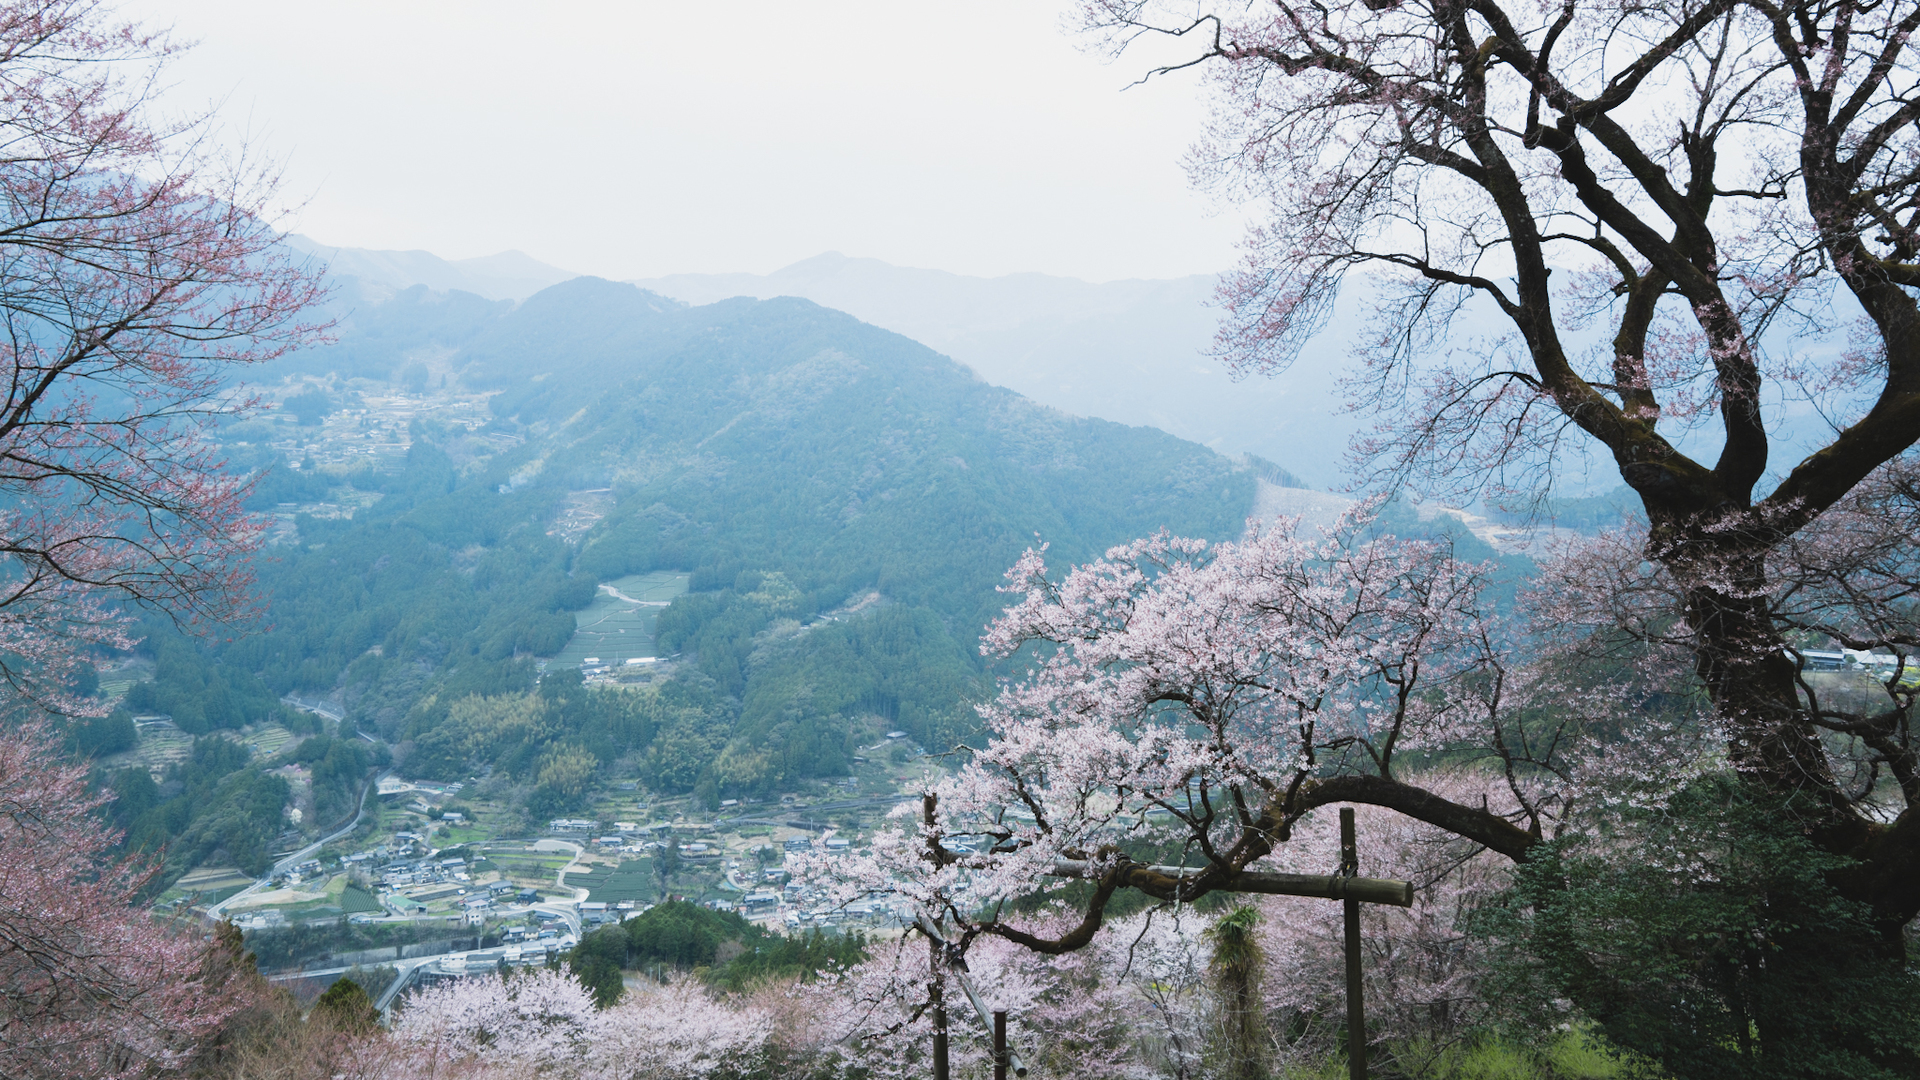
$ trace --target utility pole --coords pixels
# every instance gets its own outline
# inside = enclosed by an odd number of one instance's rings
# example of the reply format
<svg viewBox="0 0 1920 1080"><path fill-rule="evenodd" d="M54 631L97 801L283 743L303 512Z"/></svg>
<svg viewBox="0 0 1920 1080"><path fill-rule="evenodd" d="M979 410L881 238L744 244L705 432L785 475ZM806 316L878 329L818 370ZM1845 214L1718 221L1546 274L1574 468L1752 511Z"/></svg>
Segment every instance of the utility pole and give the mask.
<svg viewBox="0 0 1920 1080"><path fill-rule="evenodd" d="M993 1056L994 1080L1007 1080L1008 1055L1007 1050L1007 1011L1002 1009L993 1011Z"/></svg>

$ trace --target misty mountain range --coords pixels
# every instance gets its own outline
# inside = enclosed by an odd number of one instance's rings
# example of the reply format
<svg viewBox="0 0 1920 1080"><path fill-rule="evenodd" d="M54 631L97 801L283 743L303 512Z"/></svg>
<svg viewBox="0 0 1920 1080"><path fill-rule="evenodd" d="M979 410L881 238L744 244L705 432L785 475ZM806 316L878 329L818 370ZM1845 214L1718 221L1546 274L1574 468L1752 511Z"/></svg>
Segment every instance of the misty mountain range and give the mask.
<svg viewBox="0 0 1920 1080"><path fill-rule="evenodd" d="M545 264L515 250L471 259L449 260L422 250L399 251L332 247L295 233L284 238L288 247L325 263L334 278L352 278L375 289L367 299L385 299L390 291L422 284L437 292L463 291L494 300L522 300L546 288L581 275Z"/></svg>
<svg viewBox="0 0 1920 1080"><path fill-rule="evenodd" d="M1153 427L1229 455L1250 452L1277 462L1312 485L1327 486L1339 481L1341 456L1358 420L1341 414L1333 382L1347 349L1333 341L1280 377L1232 381L1221 364L1205 355L1217 320L1210 302L1215 280L1208 276L1095 283L1041 274L973 277L827 253L768 274L690 274L632 281L648 290L695 306L733 297L799 296L926 344L970 368L982 379L1073 415ZM436 291L461 290L493 299L520 300L574 275L515 251L469 260L446 260L425 252L330 248L296 236L295 247L328 261L332 274L375 287L367 299L384 299L392 291L421 283Z"/></svg>
<svg viewBox="0 0 1920 1080"><path fill-rule="evenodd" d="M1340 298L1326 327L1288 371L1236 380L1208 353L1217 321L1211 276L1097 283L1034 273L987 278L905 267L829 252L769 273L685 274L631 281L653 293L695 306L733 297L801 297L919 341L963 364L983 380L1072 415L1153 427L1230 456L1251 453L1269 459L1314 488L1340 488L1349 442L1371 419L1346 412L1339 382L1355 343L1372 327L1368 289L1352 288ZM516 302L577 275L514 251L473 259L446 260L427 252L331 248L296 235L290 244L323 260L354 296L377 303L412 285ZM1864 407L1865 402L1797 400L1793 385L1776 377L1768 382L1775 470L1783 471L1831 437L1835 423ZM1765 342L1778 357L1842 351L1850 308L1841 296L1824 328L1774 328ZM1436 353L1492 349L1508 328L1489 308L1470 302ZM1576 442L1555 479L1562 493L1597 493L1618 485L1610 462ZM1718 430L1709 425L1669 433L1685 451L1710 461L1717 454ZM1569 330L1567 348L1576 355L1605 347L1596 325Z"/></svg>

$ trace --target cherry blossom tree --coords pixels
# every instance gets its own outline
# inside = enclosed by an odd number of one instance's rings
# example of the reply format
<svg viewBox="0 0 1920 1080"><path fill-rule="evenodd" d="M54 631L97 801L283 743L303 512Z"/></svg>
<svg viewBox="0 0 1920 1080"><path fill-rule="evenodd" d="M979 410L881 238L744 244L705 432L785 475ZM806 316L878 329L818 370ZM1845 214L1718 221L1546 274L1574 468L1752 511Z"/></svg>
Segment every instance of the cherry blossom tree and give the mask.
<svg viewBox="0 0 1920 1080"><path fill-rule="evenodd" d="M628 994L622 1003L603 1014L605 1032L594 1052L596 1068L592 1075L610 1080L717 1080L758 1075L766 1060L774 1023L772 1016L749 1000L719 1002L691 979L682 977L664 985L644 987Z"/></svg>
<svg viewBox="0 0 1920 1080"><path fill-rule="evenodd" d="M1112 549L1105 558L1051 579L1041 551L1029 551L1007 575L1018 600L989 630L983 649L1007 658L1032 658L1035 666L980 709L991 738L954 777L929 790L912 823L877 834L868 850L850 856L796 859L800 870L833 878L844 900L883 887L957 927L965 939L988 933L1048 954L1072 951L1092 940L1115 889L1133 887L1161 900L1189 902L1216 890L1257 893L1285 890L1260 868L1306 813L1336 802L1385 806L1518 860L1551 828L1578 786L1573 764L1585 739L1577 710L1541 718L1525 709L1535 695L1570 692L1507 663L1486 596L1486 568L1454 559L1444 543L1369 536L1370 507L1350 511L1328 536L1302 536L1289 521L1239 542L1216 544L1162 535ZM972 918L1065 877L1098 882L1082 920L1056 934L1035 933L1006 921ZM1486 789L1464 802L1422 786L1402 768L1410 755L1434 752L1477 755L1495 764ZM1192 870L1176 875L1124 855L1125 846L1152 843Z"/></svg>
<svg viewBox="0 0 1920 1080"><path fill-rule="evenodd" d="M150 871L115 857L81 770L63 764L37 715L99 712L65 691L73 667L94 647L127 648L126 604L145 605L179 619L226 618L246 607L244 560L261 533L240 507L247 481L224 474L208 429L252 404L228 385L234 369L273 357L314 337L298 315L319 293L317 277L289 259L268 216L274 176L242 151L225 152L209 117L162 118L153 97L175 46L164 36L121 23L93 0L14 0L0 4L0 353L8 372L0 407L0 720L0 906L0 1071L19 1077L143 1075L180 1066L246 996L228 956L198 932L159 924L135 905Z"/></svg>
<svg viewBox="0 0 1920 1080"><path fill-rule="evenodd" d="M450 980L409 994L402 1002L393 1037L415 1050L418 1067L472 1064L506 1073L546 1071L579 1072L607 1026L586 988L568 973L544 968L508 978L495 975Z"/></svg>
<svg viewBox="0 0 1920 1080"><path fill-rule="evenodd" d="M1339 860L1326 807L1347 802L1370 810L1360 870L1415 882L1413 906L1367 913L1372 1042L1382 1052L1444 1041L1483 1017L1488 941L1467 936L1464 917L1476 904L1512 902L1513 868L1566 852L1633 861L1636 822L1659 818L1731 761L1720 718L1703 696L1686 694L1688 634L1659 594L1673 585L1619 534L1572 546L1550 561L1510 617L1494 613L1487 566L1459 561L1444 542L1381 536L1364 504L1324 534L1300 532L1292 521L1219 545L1163 535L1114 548L1099 561L1051 575L1041 551L1030 551L1008 574L1014 602L988 632L984 649L1026 669L981 708L989 740L858 852L795 856L795 871L828 883L841 903L885 893L912 909L946 946L929 958L910 949L885 988L861 998L896 1011L880 1031L922 1025L933 1000L955 1001L954 972L1011 945L1027 950L1030 975L1083 952L1123 948L1132 932L1108 926L1108 907L1124 889L1161 901L1154 914L1174 918L1209 893L1264 895L1267 1008L1309 1036L1289 1052L1324 1050L1341 1000L1338 921L1332 905L1287 894L1323 895ZM1861 589L1877 586L1860 568L1892 569L1898 557L1870 543L1844 560L1835 541L1827 574ZM1806 574L1781 600L1808 621L1823 610L1816 594L1839 586ZM1040 920L1016 913L1057 890L1076 889L1072 905ZM1829 707L1836 733L1851 720Z"/></svg>
<svg viewBox="0 0 1920 1080"><path fill-rule="evenodd" d="M966 952L965 966L986 1007L1009 1012L1009 1040L1036 1075L1093 1080L1140 1080L1197 1076L1210 1013L1205 983L1206 947L1200 936L1208 920L1188 912L1185 918L1163 915L1121 919L1114 934L1074 953L1040 957L1004 938L981 938ZM876 942L869 959L846 972L795 988L794 994L821 1020L816 1051L825 1075L857 1074L879 1078L917 1078L927 1075L933 1030L930 989L941 974L929 965L926 942L911 935L895 941ZM955 988L949 999L950 1064L955 1077L990 1076L990 1035Z"/></svg>
<svg viewBox="0 0 1920 1080"><path fill-rule="evenodd" d="M1650 522L1642 557L1670 580L1694 678L1713 701L1730 766L1767 796L1796 802L1823 850L1857 865L1841 877L1844 895L1872 907L1880 941L1860 945L1896 957L1920 904L1920 817L1910 803L1890 814L1843 775L1824 733L1834 727L1797 679L1788 619L1774 609L1776 557L1920 438L1920 173L1915 41L1920 5L1849 0L1716 0L1518 5L1489 0L1353 0L1232 3L1084 0L1086 23L1121 48L1150 35L1189 46L1180 64L1208 69L1219 108L1194 162L1202 179L1271 207L1224 287L1219 353L1243 372L1274 371L1294 361L1353 270L1381 291L1354 398L1383 415L1381 433L1356 448L1375 478L1414 479L1435 490L1509 498L1539 491L1570 445L1596 448L1639 496ZM1435 360L1430 347L1469 303L1491 313L1508 332L1489 345ZM1832 424L1809 454L1775 460L1795 399L1810 400ZM1853 349L1799 348L1796 333L1853 322Z"/></svg>
<svg viewBox="0 0 1920 1080"><path fill-rule="evenodd" d="M1615 773L1638 774L1673 747L1668 740L1623 740L1605 723L1618 715L1622 689L1558 676L1549 666L1513 664L1502 643L1521 631L1492 614L1487 567L1457 560L1445 543L1377 535L1365 504L1324 534L1301 533L1291 521L1221 545L1163 535L1111 549L1102 560L1051 577L1041 551L1030 551L1008 574L1015 601L988 632L983 649L1030 668L981 708L990 740L861 852L795 857L796 870L829 883L841 902L884 891L926 915L971 969L974 955L1016 945L1057 962L1091 946L1126 949L1127 934L1102 934L1108 906L1121 889L1160 899L1165 919L1210 893L1297 893L1297 874L1333 874L1339 851L1313 812L1335 803L1366 803L1459 846L1434 859L1447 870L1415 877L1430 892L1409 915L1392 919L1393 939L1408 943L1396 977L1439 1008L1467 977L1458 969L1415 976L1420 941L1459 940L1450 920L1460 894L1442 887L1470 862L1481 886L1500 879L1474 853L1506 866L1523 859L1591 805L1616 795ZM901 967L901 982L871 997L922 1010L955 959ZM1007 913L1007 906L1077 881L1091 888L1081 907L1040 921ZM1301 980L1296 972L1272 984L1302 994L1288 1009L1320 1008L1325 979ZM1397 833L1376 871L1405 871L1410 840ZM1198 1041L1188 1032L1169 1039L1189 1056ZM1268 953L1302 963L1299 943ZM1275 920L1294 929L1319 926L1303 916Z"/></svg>
<svg viewBox="0 0 1920 1080"><path fill-rule="evenodd" d="M164 36L117 22L94 0L15 0L0 5L0 306L0 352L9 371L0 416L0 676L13 690L60 709L74 706L58 692L66 666L90 646L125 647L119 605L129 600L182 619L230 617L245 606L243 557L259 542L260 526L241 511L246 480L224 473L209 426L254 404L228 385L234 369L282 354L315 336L299 314L320 295L319 277L282 248L268 214L275 176L243 152L225 152L209 117L162 120L152 99L165 65L179 50Z"/></svg>
<svg viewBox="0 0 1920 1080"><path fill-rule="evenodd" d="M211 949L205 935L158 921L137 904L153 870L137 859L112 857L117 835L102 828L94 813L106 797L89 790L85 768L59 763L58 748L42 726L30 725L0 734L0 989L0 1074L21 1078L132 1077L180 1067L192 1060L201 1043L249 1001L251 985L222 949Z"/></svg>
<svg viewBox="0 0 1920 1080"><path fill-rule="evenodd" d="M774 1017L750 1001L721 1002L689 978L633 990L615 1008L597 1010L591 992L570 974L559 970L542 970L505 977L493 975L453 980L407 996L393 1034L412 1054L396 1060L398 1075L415 1075L442 1068L477 1077L549 1075L598 1080L721 1080L758 1075L767 1058Z"/></svg>

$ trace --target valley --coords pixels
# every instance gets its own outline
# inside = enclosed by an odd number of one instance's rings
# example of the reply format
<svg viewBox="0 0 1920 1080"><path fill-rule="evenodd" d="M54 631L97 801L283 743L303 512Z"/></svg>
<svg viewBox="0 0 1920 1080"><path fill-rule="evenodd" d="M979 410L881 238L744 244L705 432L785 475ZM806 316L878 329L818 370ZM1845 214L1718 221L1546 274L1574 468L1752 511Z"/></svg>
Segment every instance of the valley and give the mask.
<svg viewBox="0 0 1920 1080"><path fill-rule="evenodd" d="M1070 417L977 381L966 369L908 340L802 301L732 301L690 308L625 285L577 278L514 305L416 289L346 312L338 342L267 370L274 407L221 429L232 464L257 476L249 505L273 522L258 568L262 616L230 638L196 637L158 621L101 682L133 728L99 764L130 846L168 850L159 903L235 919L253 939L320 942L289 962L295 971L457 930L477 943L538 941L543 919L565 911L572 932L672 895L746 916L776 934L822 927L889 933L900 915L884 906L840 911L775 879L793 845L861 845L894 807L946 772L978 730L970 708L997 675L973 644L1000 604L999 575L1036 540L1066 559L1163 527L1218 538L1239 534L1258 487L1248 467L1156 431Z"/></svg>

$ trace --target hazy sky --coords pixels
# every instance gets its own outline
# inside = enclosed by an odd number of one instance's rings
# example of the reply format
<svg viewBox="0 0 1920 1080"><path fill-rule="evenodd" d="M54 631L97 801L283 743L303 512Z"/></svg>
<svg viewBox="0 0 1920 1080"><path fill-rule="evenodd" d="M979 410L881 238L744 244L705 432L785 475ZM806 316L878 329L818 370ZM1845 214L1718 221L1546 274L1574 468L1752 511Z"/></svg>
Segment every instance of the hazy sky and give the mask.
<svg viewBox="0 0 1920 1080"><path fill-rule="evenodd" d="M224 100L223 116L285 162L289 194L306 200L292 226L330 245L425 249L454 259L514 248L569 269L615 277L737 270L764 272L828 249L975 275L1034 270L1100 280L1220 271L1232 262L1239 215L1190 190L1180 162L1203 119L1198 80L1186 75L1123 90L1146 66L1145 57L1108 61L1066 30L1064 0L713 0L519 3L332 0L301 5L232 0L135 0L122 10L201 43L174 71L173 102Z"/></svg>

